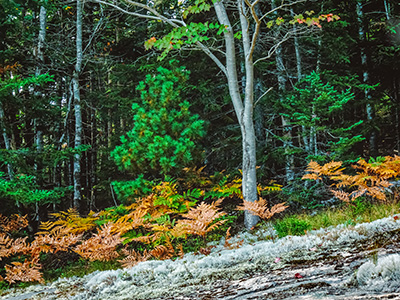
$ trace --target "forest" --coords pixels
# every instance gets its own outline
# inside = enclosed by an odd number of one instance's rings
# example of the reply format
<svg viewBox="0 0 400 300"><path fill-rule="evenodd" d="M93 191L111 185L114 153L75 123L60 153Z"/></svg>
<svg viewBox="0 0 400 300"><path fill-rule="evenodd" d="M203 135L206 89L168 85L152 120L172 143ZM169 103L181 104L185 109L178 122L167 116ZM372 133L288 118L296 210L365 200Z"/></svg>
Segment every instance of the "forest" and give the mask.
<svg viewBox="0 0 400 300"><path fill-rule="evenodd" d="M347 222L360 222L385 217L399 209L398 179L400 172L400 3L395 0L239 0L235 1L181 0L154 1L110 0L0 0L0 199L0 290L22 282L43 282L67 273L76 275L77 266L85 273L95 270L130 267L144 260L176 258L190 252L209 253L207 243L225 237L225 247L240 247L240 243L229 244L230 236L245 228L251 231L271 219L279 236L304 234L311 229ZM332 207L343 214L331 221L325 212ZM304 215L325 214L317 226ZM364 217L362 213L376 210L387 209L382 215Z"/></svg>

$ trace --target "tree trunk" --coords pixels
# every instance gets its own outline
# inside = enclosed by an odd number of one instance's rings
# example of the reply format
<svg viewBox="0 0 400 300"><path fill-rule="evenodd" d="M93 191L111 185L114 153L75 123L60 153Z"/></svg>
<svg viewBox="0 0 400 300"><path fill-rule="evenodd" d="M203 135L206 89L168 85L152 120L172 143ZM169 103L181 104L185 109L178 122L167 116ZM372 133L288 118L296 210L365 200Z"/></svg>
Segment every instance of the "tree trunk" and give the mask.
<svg viewBox="0 0 400 300"><path fill-rule="evenodd" d="M359 28L359 40L361 44L360 51L361 59L361 63L363 71L363 76L362 76L364 85L369 83L368 59L365 47L366 37L366 27L364 22L364 18L363 5L361 0L357 2L356 10L358 18ZM371 97L369 89L365 89L364 96L366 103L366 116L369 123L372 124L374 119L375 112L373 107L371 103L369 103ZM376 148L376 130L372 129L370 134L369 141L369 152L370 156L376 156L377 153Z"/></svg>
<svg viewBox="0 0 400 300"><path fill-rule="evenodd" d="M237 118L241 128L243 157L242 170L242 189L244 200L253 202L257 200L256 162L256 145L253 119L254 99L254 73L253 58L250 52L250 46L249 25L246 18L243 14L245 9L244 3L240 0L238 0L238 3L242 33L245 67L246 84L245 89L245 97L244 102L242 102L237 72L236 57L233 30L228 17L225 7L221 1L216 2L214 7L220 24L225 25L226 29L224 36L226 48L226 73L229 91ZM247 229L251 229L260 219L246 210L244 224Z"/></svg>
<svg viewBox="0 0 400 300"><path fill-rule="evenodd" d="M74 101L75 121L75 150L79 149L82 143L82 121L81 102L79 80L79 76L81 72L82 58L83 54L82 47L82 22L83 4L82 0L77 0L77 6L76 33L76 62L72 80L73 86ZM75 208L79 210L81 206L81 168L80 164L81 158L81 154L77 152L74 156L73 167L74 196L73 200L73 204Z"/></svg>
<svg viewBox="0 0 400 300"><path fill-rule="evenodd" d="M384 3L385 13L387 20L390 20L390 3L387 2L387 0L383 0Z"/></svg>
<svg viewBox="0 0 400 300"><path fill-rule="evenodd" d="M289 183L294 180L294 159L293 155L290 155L290 147L292 144L292 129L288 120L281 114L281 119L283 135L283 145L285 153L285 166L286 182ZM282 50L282 46L280 44L276 50L276 54L275 58L276 60L277 76L278 84L280 95L280 100L283 101L283 95L286 90L286 84L287 80L285 75L286 69L283 60ZM272 1L272 9L276 9L275 1ZM277 35L279 35L279 31L278 29ZM277 13L275 17L278 17Z"/></svg>
<svg viewBox="0 0 400 300"><path fill-rule="evenodd" d="M36 57L37 57L37 64L36 68L35 75L38 76L42 74L42 67L44 63L44 46L46 35L46 22L47 12L45 7L41 6L40 9L39 19L40 27L39 25L38 41ZM43 132L39 123L38 119L34 119L35 141L36 148L37 152L37 157L35 162L36 180L40 186L42 183L42 179L39 175L42 169L42 165L40 155L43 150ZM42 92L36 91L35 94L36 97L40 97Z"/></svg>
<svg viewBox="0 0 400 300"><path fill-rule="evenodd" d="M5 125L5 115L2 103L0 100L0 124L4 141L6 151L7 150L11 150L10 140L7 133ZM12 164L9 161L7 164L8 175L10 180L13 180L14 176L14 172Z"/></svg>

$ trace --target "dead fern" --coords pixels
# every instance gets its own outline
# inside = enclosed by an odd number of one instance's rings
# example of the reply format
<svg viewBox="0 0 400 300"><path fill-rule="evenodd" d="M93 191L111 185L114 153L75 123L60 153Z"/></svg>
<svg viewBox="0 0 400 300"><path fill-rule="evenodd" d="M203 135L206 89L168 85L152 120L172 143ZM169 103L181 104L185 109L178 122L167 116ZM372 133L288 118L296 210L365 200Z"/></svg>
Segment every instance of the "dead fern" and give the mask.
<svg viewBox="0 0 400 300"><path fill-rule="evenodd" d="M130 268L141 262L148 260L151 256L151 254L146 250L144 250L143 254L139 253L134 250L127 250L126 248L122 249L122 253L126 256L124 258L119 260L123 268Z"/></svg>
<svg viewBox="0 0 400 300"><path fill-rule="evenodd" d="M0 233L0 261L4 258L5 258L9 257L18 253L26 253L27 248L26 237L14 239L8 236L3 233Z"/></svg>
<svg viewBox="0 0 400 300"><path fill-rule="evenodd" d="M28 282L32 282L37 281L44 284L44 280L42 274L39 270L41 269L41 265L39 264L38 259L29 260L25 259L24 263L18 262L11 262L12 266L8 265L5 266L6 274L5 280L10 283L14 283L17 281Z"/></svg>
<svg viewBox="0 0 400 300"><path fill-rule="evenodd" d="M331 186L331 192L339 199L346 202L351 202L362 196L366 196L381 202L387 201L386 191L393 185L389 180L398 178L400 174L400 156L395 155L394 157L389 156L383 157L378 157L376 160L372 159L367 163L363 158L351 167L356 170L356 175L348 175L343 173L344 169L341 162L331 162L322 166L315 162L310 162L306 171L310 173L303 176L303 179L322 180L324 177L335 182Z"/></svg>
<svg viewBox="0 0 400 300"><path fill-rule="evenodd" d="M173 244L167 243L167 245L160 245L156 247L152 250L150 252L151 256L152 256L157 259L164 260L172 258L175 254L175 251L172 245Z"/></svg>
<svg viewBox="0 0 400 300"><path fill-rule="evenodd" d="M267 201L264 199L260 198L258 201L252 202L244 200L242 206L237 206L236 210L248 211L257 216L258 216L263 219L267 219L271 218L274 214L279 213L285 210L288 206L285 206L285 203L280 203L275 205L269 209L267 206Z"/></svg>
<svg viewBox="0 0 400 300"><path fill-rule="evenodd" d="M19 214L14 214L9 217L4 216L0 213L0 232L6 233L10 233L18 231L28 226L28 222L27 215L23 216L17 215Z"/></svg>
<svg viewBox="0 0 400 300"><path fill-rule="evenodd" d="M53 230L53 234L38 234L35 238L27 248L27 252L29 252L33 257L37 256L41 253L55 253L61 251L67 252L73 249L72 245L73 246L82 240L84 234L79 234L71 233L72 229L68 228L61 228L56 231Z"/></svg>
<svg viewBox="0 0 400 300"><path fill-rule="evenodd" d="M98 233L93 235L92 237L84 241L79 245L72 250L77 253L84 258L88 259L91 261L99 260L100 261L110 261L120 256L116 250L117 246L121 244L122 240L119 233L113 233L112 230L114 225L110 223L101 227Z"/></svg>
<svg viewBox="0 0 400 300"><path fill-rule="evenodd" d="M177 222L177 230L190 234L199 235L204 237L207 233L217 228L226 222L228 220L223 220L215 221L219 218L225 215L225 212L219 212L219 206L222 202L223 199L219 199L211 204L207 204L203 202L195 208L191 208L188 213L182 215L183 219Z"/></svg>

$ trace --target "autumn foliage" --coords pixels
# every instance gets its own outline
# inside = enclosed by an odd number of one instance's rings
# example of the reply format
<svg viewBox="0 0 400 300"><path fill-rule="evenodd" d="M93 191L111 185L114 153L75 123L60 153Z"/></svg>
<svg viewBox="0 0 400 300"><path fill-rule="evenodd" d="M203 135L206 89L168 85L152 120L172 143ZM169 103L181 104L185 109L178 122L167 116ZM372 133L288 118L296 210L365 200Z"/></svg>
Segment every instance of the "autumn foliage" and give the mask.
<svg viewBox="0 0 400 300"><path fill-rule="evenodd" d="M342 162L337 162L333 161L321 166L317 162L311 161L306 169L307 174L303 176L303 179L316 180L322 180L326 179L331 182L330 189L334 196L345 202L351 202L361 197L366 197L381 202L387 201L387 193L394 184L389 180L397 180L400 174L400 156L393 156L379 157L376 159L371 159L368 161L361 159L351 167L355 170L355 174L349 174L343 173L347 170L342 166Z"/></svg>
<svg viewBox="0 0 400 300"><path fill-rule="evenodd" d="M223 175L215 185L211 177L202 176L202 169L187 169L187 174L193 173L193 178L184 182L184 193L176 181L164 181L154 186L150 195L139 198L131 205L109 208L99 212L91 212L83 218L74 208L51 214L51 220L41 223L34 237L28 241L28 237L13 237L19 231L28 226L27 216L13 215L9 217L0 216L0 260L4 260L4 278L0 276L0 280L12 283L19 281L34 281L43 282L41 255L47 253L74 253L88 261L118 261L122 267L131 267L150 258L159 259L169 259L175 257L182 257L184 253L182 243L188 236L199 237L204 241L207 235L227 223L226 213L220 209L224 198L229 197L241 200L241 179L236 177L230 179ZM254 203L245 201L237 210L249 210L266 220L287 207L282 203L269 208L266 200L262 199ZM274 184L270 186L259 186L259 192L280 190L281 186ZM230 248L240 247L241 243L230 244L229 239L230 233L227 229L225 247ZM200 252L206 255L208 251L203 248ZM204 199L201 203L197 204L198 199ZM142 251L136 250L139 244ZM210 202L209 198L218 200Z"/></svg>

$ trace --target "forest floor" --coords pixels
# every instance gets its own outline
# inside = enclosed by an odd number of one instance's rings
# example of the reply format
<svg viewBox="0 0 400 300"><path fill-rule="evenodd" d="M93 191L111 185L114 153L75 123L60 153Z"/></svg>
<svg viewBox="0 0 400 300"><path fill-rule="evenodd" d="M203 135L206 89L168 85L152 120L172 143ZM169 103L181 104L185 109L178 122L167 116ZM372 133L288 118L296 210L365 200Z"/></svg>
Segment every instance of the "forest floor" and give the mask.
<svg viewBox="0 0 400 300"><path fill-rule="evenodd" d="M279 239L266 241L263 237L269 235L268 230L253 234L243 233L231 239L229 250L222 243L210 247L209 255L197 254L186 254L182 259L143 262L130 269L96 272L81 278L64 278L48 284L31 286L25 289L11 289L4 292L0 299L17 300L37 299L46 300L64 299L75 300L93 300L178 299L199 299L203 300L222 299L232 300L247 299L300 299L400 299L400 249L400 219L395 216L353 226L341 225L334 227L312 231L303 236L290 236Z"/></svg>

